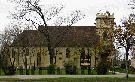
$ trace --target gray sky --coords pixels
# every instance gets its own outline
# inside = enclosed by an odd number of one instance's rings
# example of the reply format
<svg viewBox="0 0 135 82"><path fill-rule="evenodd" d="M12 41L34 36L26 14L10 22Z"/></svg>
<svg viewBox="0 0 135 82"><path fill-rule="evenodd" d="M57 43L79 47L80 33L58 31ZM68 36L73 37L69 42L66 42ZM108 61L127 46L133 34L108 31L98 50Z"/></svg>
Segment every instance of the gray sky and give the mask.
<svg viewBox="0 0 135 82"><path fill-rule="evenodd" d="M44 5L49 4L63 4L65 8L64 9L62 12L64 16L65 15L66 17L66 14L71 12L71 11L79 9L83 11L86 15L86 17L84 19L80 21L73 25L81 25L83 26L94 25L95 21L95 17L96 13L101 12L105 12L107 10L111 12L112 14L113 12L115 16L115 20L117 24L119 24L121 19L122 19L127 16L130 12L130 9L128 5L129 0L40 0L43 2L40 4ZM9 11L12 11L12 8L11 4L6 1L8 0L0 0L0 21L1 19L0 24L0 31L2 31L8 24L10 20L9 20L7 16L9 16Z"/></svg>

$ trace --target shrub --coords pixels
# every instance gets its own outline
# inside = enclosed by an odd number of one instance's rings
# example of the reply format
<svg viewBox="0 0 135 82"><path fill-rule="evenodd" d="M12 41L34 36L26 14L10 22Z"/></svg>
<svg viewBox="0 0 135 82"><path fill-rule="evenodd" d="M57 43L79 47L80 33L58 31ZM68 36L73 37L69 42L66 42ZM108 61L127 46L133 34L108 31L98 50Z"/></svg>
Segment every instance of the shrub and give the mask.
<svg viewBox="0 0 135 82"><path fill-rule="evenodd" d="M72 66L71 64L65 64L65 68L66 74L72 74L70 75L75 74L77 73L76 66Z"/></svg>
<svg viewBox="0 0 135 82"><path fill-rule="evenodd" d="M39 75L42 75L42 67L37 68L39 69Z"/></svg>
<svg viewBox="0 0 135 82"><path fill-rule="evenodd" d="M81 67L81 74L85 74L85 68L83 67Z"/></svg>
<svg viewBox="0 0 135 82"><path fill-rule="evenodd" d="M107 64L104 62L100 62L97 67L97 74L102 75L103 75L107 74L108 70L108 64Z"/></svg>
<svg viewBox="0 0 135 82"><path fill-rule="evenodd" d="M135 74L135 68L131 66L129 69L129 73L134 74Z"/></svg>
<svg viewBox="0 0 135 82"><path fill-rule="evenodd" d="M15 68L12 64L12 66L8 66L3 68L5 75L14 75L16 70L16 66Z"/></svg>
<svg viewBox="0 0 135 82"><path fill-rule="evenodd" d="M57 74L60 74L60 67L57 67Z"/></svg>
<svg viewBox="0 0 135 82"><path fill-rule="evenodd" d="M124 69L126 69L126 64L124 62L122 65L121 63L121 68Z"/></svg>
<svg viewBox="0 0 135 82"><path fill-rule="evenodd" d="M21 66L20 65L19 70L20 75L23 75L23 67Z"/></svg>
<svg viewBox="0 0 135 82"><path fill-rule="evenodd" d="M48 70L47 68L48 74L55 74L55 71L56 65L52 64L53 65L49 65Z"/></svg>
<svg viewBox="0 0 135 82"><path fill-rule="evenodd" d="M35 74L35 70L36 70L34 66L32 66L31 70L31 74L34 75Z"/></svg>

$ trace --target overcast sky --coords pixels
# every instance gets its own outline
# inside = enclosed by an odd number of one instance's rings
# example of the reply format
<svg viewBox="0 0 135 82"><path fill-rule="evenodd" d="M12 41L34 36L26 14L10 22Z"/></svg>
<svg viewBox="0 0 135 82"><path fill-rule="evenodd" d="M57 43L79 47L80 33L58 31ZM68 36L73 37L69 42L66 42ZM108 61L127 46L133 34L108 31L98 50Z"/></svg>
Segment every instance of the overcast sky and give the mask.
<svg viewBox="0 0 135 82"><path fill-rule="evenodd" d="M71 11L80 9L81 10L86 14L86 17L82 20L78 22L75 24L73 25L79 25L83 26L94 25L95 21L95 17L96 13L101 12L105 12L106 10L112 12L110 13L114 13L115 17L115 20L117 24L119 24L121 19L122 19L127 16L130 12L130 9L128 5L129 1L130 0L40 0L43 1L42 4L42 5L51 4L63 4L65 8L64 9L62 12L64 14L71 12ZM7 0L0 0L0 31L1 31L6 27L10 20L9 20L7 16L9 16L9 10L11 13L12 9L11 3L8 3Z"/></svg>

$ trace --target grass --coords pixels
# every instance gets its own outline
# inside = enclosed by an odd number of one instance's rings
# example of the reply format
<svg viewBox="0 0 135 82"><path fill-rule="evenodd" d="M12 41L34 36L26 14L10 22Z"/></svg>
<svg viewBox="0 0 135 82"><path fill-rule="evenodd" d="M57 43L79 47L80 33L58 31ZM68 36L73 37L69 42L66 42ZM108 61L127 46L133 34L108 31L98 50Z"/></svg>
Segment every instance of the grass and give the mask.
<svg viewBox="0 0 135 82"><path fill-rule="evenodd" d="M115 70L116 72L125 73L126 73L126 69L121 69L123 68L116 67ZM135 69L134 71L130 69L128 71L129 74L135 74Z"/></svg>
<svg viewBox="0 0 135 82"><path fill-rule="evenodd" d="M0 78L0 81L8 81L12 82L17 81L30 82L34 82L32 81L38 82L36 81L40 82L38 81L49 82L135 82L135 78L129 78L128 80L125 78L104 78L106 77L98 78L67 78L61 77L63 78L49 78L35 79L26 79L26 80L14 78L10 79L12 78L4 79L6 78Z"/></svg>
<svg viewBox="0 0 135 82"><path fill-rule="evenodd" d="M0 75L4 75L4 72L1 68L0 71Z"/></svg>
<svg viewBox="0 0 135 82"><path fill-rule="evenodd" d="M40 71L37 69L34 71L34 74L32 74L32 70L28 69L28 75L47 75L48 74L48 71L47 70L40 70ZM83 74L82 75L96 75L97 73L96 73L96 70L91 70L90 74L88 74L88 70L86 69L85 70L77 70L78 72L77 75ZM59 71L58 70L55 70L55 73L56 75L67 75L64 69L62 69ZM26 75L26 70L23 69L21 71L18 69L18 70L17 69L15 75ZM0 75L5 75L2 69L0 69ZM111 74L111 73L107 73L107 74ZM40 72L41 71L41 72Z"/></svg>
<svg viewBox="0 0 135 82"><path fill-rule="evenodd" d="M97 73L95 69L90 71L90 74L89 74L87 69L83 70L76 70L78 71L77 74L78 75L97 75ZM44 75L48 75L48 74L47 70L41 70L41 71L40 73L38 69L35 70L34 74L31 73L33 72L29 69L28 68L29 74L27 75ZM55 70L55 74L58 75L67 75L64 69L59 70L61 71ZM20 71L21 70L16 70L16 73L14 74L19 75L26 75L26 70L22 70L22 74ZM124 73L125 71L125 69L118 69L118 68L114 71L117 72ZM5 75L2 69L0 69L0 75ZM129 70L129 74L131 74L135 73L135 72ZM112 75L112 72L108 72L107 75Z"/></svg>

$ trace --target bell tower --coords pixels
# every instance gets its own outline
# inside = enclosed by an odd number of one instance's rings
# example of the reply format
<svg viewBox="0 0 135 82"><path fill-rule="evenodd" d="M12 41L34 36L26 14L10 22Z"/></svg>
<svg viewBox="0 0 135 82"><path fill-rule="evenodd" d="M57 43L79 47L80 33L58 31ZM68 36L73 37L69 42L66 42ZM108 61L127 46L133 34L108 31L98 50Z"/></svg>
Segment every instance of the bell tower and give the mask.
<svg viewBox="0 0 135 82"><path fill-rule="evenodd" d="M101 59L105 60L107 58L108 61L109 59L110 63L113 56L113 41L114 43L113 34L115 23L114 21L115 17L114 19L114 14L110 14L108 11L104 13L97 13L96 16L96 31L98 36L99 34L100 40L99 45L98 45L100 53L101 51L100 56L100 60L103 60Z"/></svg>
<svg viewBox="0 0 135 82"><path fill-rule="evenodd" d="M100 37L100 39L110 38L111 37L110 34L110 32L111 34L114 28L114 21L115 17L114 19L114 14L110 14L107 10L105 13L97 13L96 16L96 25L97 33Z"/></svg>

